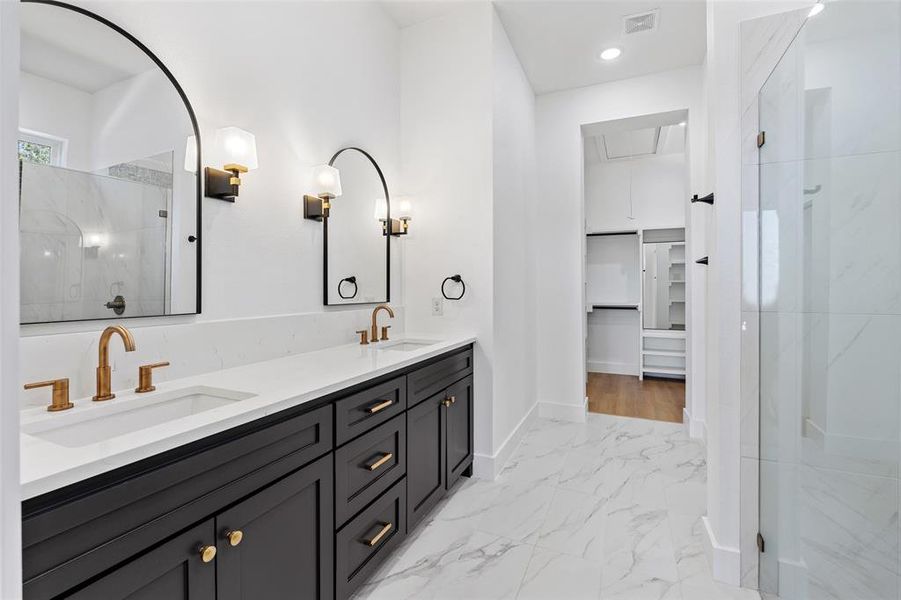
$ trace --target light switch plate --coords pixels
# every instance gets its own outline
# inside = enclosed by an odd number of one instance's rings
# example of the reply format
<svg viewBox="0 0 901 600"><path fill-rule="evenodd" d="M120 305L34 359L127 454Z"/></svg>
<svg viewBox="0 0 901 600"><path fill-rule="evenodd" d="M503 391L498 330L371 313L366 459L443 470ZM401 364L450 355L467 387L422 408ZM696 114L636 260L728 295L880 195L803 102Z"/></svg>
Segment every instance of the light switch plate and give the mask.
<svg viewBox="0 0 901 600"><path fill-rule="evenodd" d="M432 316L443 316L443 299L439 297L434 297L432 300Z"/></svg>

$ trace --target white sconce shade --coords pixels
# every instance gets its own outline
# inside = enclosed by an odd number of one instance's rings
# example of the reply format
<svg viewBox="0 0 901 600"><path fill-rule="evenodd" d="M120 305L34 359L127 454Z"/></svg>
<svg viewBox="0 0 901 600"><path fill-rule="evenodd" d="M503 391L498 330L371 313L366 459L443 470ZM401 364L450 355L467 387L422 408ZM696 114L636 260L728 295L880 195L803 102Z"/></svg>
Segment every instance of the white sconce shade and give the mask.
<svg viewBox="0 0 901 600"><path fill-rule="evenodd" d="M381 221L385 221L387 218L387 212L388 208L387 203L385 198L376 198L374 206L374 219Z"/></svg>
<svg viewBox="0 0 901 600"><path fill-rule="evenodd" d="M395 218L406 220L412 220L413 214L413 207L412 198L408 196L399 196L392 202L396 207L394 211Z"/></svg>
<svg viewBox="0 0 901 600"><path fill-rule="evenodd" d="M340 197L342 193L339 170L329 165L318 165L313 168L313 183L315 190L317 196L332 198Z"/></svg>
<svg viewBox="0 0 901 600"><path fill-rule="evenodd" d="M237 165L249 170L258 169L258 163L255 136L249 132L236 127L226 127L217 130L215 147L220 163L228 170L229 165Z"/></svg>
<svg viewBox="0 0 901 600"><path fill-rule="evenodd" d="M185 171L193 173L197 173L197 144L195 135L187 138L185 153L184 166Z"/></svg>

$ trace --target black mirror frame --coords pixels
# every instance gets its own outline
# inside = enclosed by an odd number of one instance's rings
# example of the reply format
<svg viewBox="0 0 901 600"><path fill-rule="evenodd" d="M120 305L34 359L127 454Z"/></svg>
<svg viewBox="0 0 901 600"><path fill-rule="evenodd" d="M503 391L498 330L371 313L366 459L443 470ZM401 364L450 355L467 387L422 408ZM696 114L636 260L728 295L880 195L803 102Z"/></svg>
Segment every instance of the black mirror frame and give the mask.
<svg viewBox="0 0 901 600"><path fill-rule="evenodd" d="M390 266L391 262L390 245L391 235L385 235L386 253L386 268L385 272L386 282L386 292L384 300L361 302L341 302L329 303L328 264L328 223L329 219L327 216L322 218L323 228L323 306L337 306L370 305L390 302L391 294L390 295L391 279ZM358 147L350 146L339 149L328 162L329 166L333 166L337 158L343 153L350 150L358 152L367 158L376 170L382 185L386 201L386 214L387 222L390 223L390 197L387 184L382 170L374 158L366 151Z"/></svg>
<svg viewBox="0 0 901 600"><path fill-rule="evenodd" d="M126 30L105 18L84 8L56 0L19 0L23 4L43 4L69 10L90 18L110 28L128 40L148 56L163 73L174 87L184 104L191 122L197 147L197 154L195 175L196 185L196 211L197 219L194 233L188 237L188 241L196 246L196 304L194 313L177 313L154 315L117 316L108 318L74 319L59 321L25 323L21 325L48 323L58 323L168 317L201 314L202 310L202 196L201 170L202 159L200 130L194 110L182 87L166 65L144 44Z"/></svg>

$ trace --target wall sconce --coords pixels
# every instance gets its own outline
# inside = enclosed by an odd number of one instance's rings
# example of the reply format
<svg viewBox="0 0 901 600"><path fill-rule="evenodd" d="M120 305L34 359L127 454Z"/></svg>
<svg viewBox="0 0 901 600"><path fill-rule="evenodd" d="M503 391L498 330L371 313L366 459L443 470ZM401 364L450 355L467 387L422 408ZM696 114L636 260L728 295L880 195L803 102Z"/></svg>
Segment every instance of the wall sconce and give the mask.
<svg viewBox="0 0 901 600"><path fill-rule="evenodd" d="M390 235L395 236L405 235L408 233L409 223L412 219L412 203L409 197L398 197L395 201L398 207L399 218L390 218ZM387 203L385 198L377 198L375 204L374 217L382 223L383 235L388 235Z"/></svg>
<svg viewBox="0 0 901 600"><path fill-rule="evenodd" d="M254 135L237 127L226 127L216 131L214 152L224 166L222 170L210 167L205 167L205 196L234 203L239 194L240 174L258 168L257 153Z"/></svg>
<svg viewBox="0 0 901 600"><path fill-rule="evenodd" d="M317 195L304 195L304 217L312 220L321 221L329 216L330 200L341 196L342 192L339 170L329 165L319 165L313 168L313 180Z"/></svg>

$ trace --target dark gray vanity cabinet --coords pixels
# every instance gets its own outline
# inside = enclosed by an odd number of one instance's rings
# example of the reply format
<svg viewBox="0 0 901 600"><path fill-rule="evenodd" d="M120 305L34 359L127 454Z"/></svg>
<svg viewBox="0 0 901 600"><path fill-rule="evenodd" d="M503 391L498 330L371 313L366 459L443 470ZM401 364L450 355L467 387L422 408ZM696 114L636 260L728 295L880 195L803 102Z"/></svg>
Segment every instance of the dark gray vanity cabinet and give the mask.
<svg viewBox="0 0 901 600"><path fill-rule="evenodd" d="M473 391L472 346L467 346L407 367L24 502L22 524L24 597L28 600L75 598L79 600L256 600L346 600L374 573L461 476L471 474L473 455Z"/></svg>
<svg viewBox="0 0 901 600"><path fill-rule="evenodd" d="M139 600L243 600L268 599L325 600L333 598L332 465L331 455L327 455L183 533L172 540L115 568L108 574L68 597L81 600ZM209 560L204 562L204 549Z"/></svg>
<svg viewBox="0 0 901 600"><path fill-rule="evenodd" d="M426 399L407 412L408 449L407 496L408 529L412 529L435 505L443 496L446 490L446 471L447 409L445 405L446 398L443 392Z"/></svg>
<svg viewBox="0 0 901 600"><path fill-rule="evenodd" d="M155 549L125 563L104 576L75 592L63 596L75 600L94 600L98 599L113 600L158 600L164 598L168 600L216 600L216 563L204 563L201 554L201 548L212 541L215 535L214 521L210 519L191 528Z"/></svg>
<svg viewBox="0 0 901 600"><path fill-rule="evenodd" d="M446 459L446 489L450 489L456 482L472 465L473 453L473 378L471 375L466 378L450 386L446 392L446 396L450 400L450 404L447 408Z"/></svg>
<svg viewBox="0 0 901 600"><path fill-rule="evenodd" d="M259 599L326 600L333 597L332 472L332 456L328 455L290 475L216 516L217 554L215 559L217 578L217 600L255 600ZM232 546L235 532L240 532L240 542Z"/></svg>
<svg viewBox="0 0 901 600"><path fill-rule="evenodd" d="M408 489L407 496L408 526L411 530L435 505L464 473L471 468L473 457L473 379L471 375L417 404L407 412L408 450Z"/></svg>

